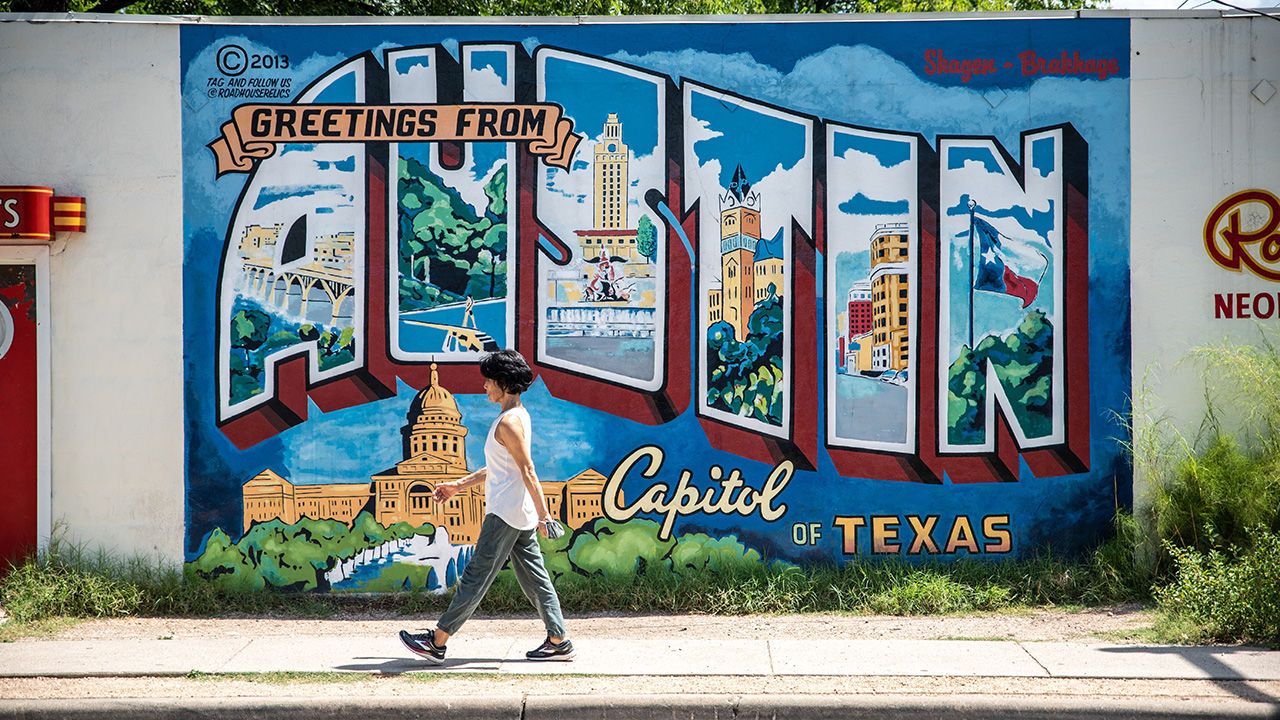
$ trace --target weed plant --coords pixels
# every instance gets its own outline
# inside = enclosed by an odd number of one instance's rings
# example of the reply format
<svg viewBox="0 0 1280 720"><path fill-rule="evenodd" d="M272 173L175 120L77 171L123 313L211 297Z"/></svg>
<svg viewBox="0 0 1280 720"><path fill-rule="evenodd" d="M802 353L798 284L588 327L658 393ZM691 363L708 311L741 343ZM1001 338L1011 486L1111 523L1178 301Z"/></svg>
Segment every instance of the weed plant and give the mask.
<svg viewBox="0 0 1280 720"><path fill-rule="evenodd" d="M1118 547L1110 564L1130 582L1148 581L1156 586L1153 597L1165 616L1165 625L1189 640L1252 641L1280 644L1280 524L1280 359L1273 331L1263 331L1256 345L1223 343L1195 348L1189 358L1206 377L1206 414L1196 437L1188 438L1149 410L1137 414L1145 420L1134 434L1133 456L1136 472L1147 480L1147 501L1129 521L1134 541L1129 553Z"/></svg>
<svg viewBox="0 0 1280 720"><path fill-rule="evenodd" d="M1190 548L1203 553L1215 550L1226 552L1251 546L1256 527L1280 533L1280 357L1271 332L1263 331L1259 345L1223 343L1195 348L1188 359L1203 371L1205 379L1206 414L1196 438L1187 438L1163 418L1146 411L1144 427L1138 431L1133 449L1136 470L1148 480L1149 504L1140 520L1150 528L1149 542L1162 547ZM1171 569L1172 555L1166 551L1157 554L1156 573Z"/></svg>
<svg viewBox="0 0 1280 720"><path fill-rule="evenodd" d="M321 596L229 591L184 575L182 571L154 558L139 556L123 557L100 550L91 551L66 539L65 528L58 528L44 551L11 568L0 582L0 605L11 619L19 623L32 623L55 618L94 618L136 615L147 616L208 616L226 613L258 614L284 612L295 615L321 615L330 612L329 604Z"/></svg>

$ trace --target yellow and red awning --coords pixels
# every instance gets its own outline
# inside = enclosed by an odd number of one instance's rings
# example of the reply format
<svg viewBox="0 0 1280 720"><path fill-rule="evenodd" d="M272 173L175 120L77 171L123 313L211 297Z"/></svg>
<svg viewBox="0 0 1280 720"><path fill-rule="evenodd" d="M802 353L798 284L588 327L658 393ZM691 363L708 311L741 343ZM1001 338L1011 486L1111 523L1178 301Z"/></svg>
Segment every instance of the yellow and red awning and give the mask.
<svg viewBox="0 0 1280 720"><path fill-rule="evenodd" d="M86 232L86 202L84 197L74 196L55 196L53 188L42 186L0 186L0 240L52 240L55 232Z"/></svg>

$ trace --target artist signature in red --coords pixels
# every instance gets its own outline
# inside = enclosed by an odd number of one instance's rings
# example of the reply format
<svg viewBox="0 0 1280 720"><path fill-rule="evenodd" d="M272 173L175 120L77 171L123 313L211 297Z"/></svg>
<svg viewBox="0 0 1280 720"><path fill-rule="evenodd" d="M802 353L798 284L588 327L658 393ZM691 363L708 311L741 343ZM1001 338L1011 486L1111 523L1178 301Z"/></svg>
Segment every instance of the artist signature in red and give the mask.
<svg viewBox="0 0 1280 720"><path fill-rule="evenodd" d="M975 76L989 75L1019 67L1022 76L1090 76L1103 80L1120 73L1119 61L1114 58L1096 58L1082 57L1079 51L1061 51L1060 55L1047 57L1030 50L1017 54L1017 63L1010 61L998 61L994 58L976 58L958 59L947 57L942 49L929 49L924 52L924 71L926 75L959 75L962 83L968 83Z"/></svg>

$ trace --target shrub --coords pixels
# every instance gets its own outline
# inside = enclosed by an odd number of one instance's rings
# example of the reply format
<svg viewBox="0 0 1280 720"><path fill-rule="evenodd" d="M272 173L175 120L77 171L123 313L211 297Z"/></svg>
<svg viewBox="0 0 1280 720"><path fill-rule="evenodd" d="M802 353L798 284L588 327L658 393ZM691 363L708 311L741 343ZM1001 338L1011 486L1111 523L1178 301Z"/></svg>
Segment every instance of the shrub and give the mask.
<svg viewBox="0 0 1280 720"><path fill-rule="evenodd" d="M1252 543L1249 529L1261 526L1276 532L1280 499L1280 453L1263 450L1245 452L1234 438L1215 433L1204 451L1186 456L1170 481L1153 485L1152 509L1154 514L1156 537L1178 548L1191 548L1201 552L1247 547Z"/></svg>
<svg viewBox="0 0 1280 720"><path fill-rule="evenodd" d="M1170 578L1175 568L1170 548L1188 548L1204 553L1214 550L1229 554L1252 546L1250 528L1259 527L1280 533L1280 396L1280 359L1270 331L1264 331L1258 345L1223 343L1195 348L1186 359L1200 366L1206 379L1206 415L1195 438L1184 435L1145 399L1150 393L1142 392L1133 412L1136 419L1130 446L1136 475L1146 480L1147 494L1132 519L1133 549L1130 568L1119 567L1127 558L1116 548L1109 548L1106 558L1119 578L1146 575L1158 583ZM1229 419L1219 409L1231 408Z"/></svg>
<svg viewBox="0 0 1280 720"><path fill-rule="evenodd" d="M877 613L903 615L950 613L997 609L1006 605L1011 594L1011 588L987 584L972 585L959 582L939 572L912 571L899 582L867 599L869 608Z"/></svg>
<svg viewBox="0 0 1280 720"><path fill-rule="evenodd" d="M1176 569L1172 583L1154 591L1158 606L1175 620L1189 621L1202 632L1202 639L1221 641L1243 641L1280 645L1280 535L1261 527L1247 530L1251 540L1247 548L1233 554L1215 549L1203 552L1194 548L1169 547Z"/></svg>
<svg viewBox="0 0 1280 720"><path fill-rule="evenodd" d="M1195 348L1188 358L1204 369L1207 412L1197 437L1189 440L1162 417L1135 408L1135 415L1146 420L1133 436L1134 469L1148 481L1147 503L1130 522L1136 530L1131 556L1113 545L1096 556L1120 582L1129 583L1148 575L1157 586L1152 595L1165 616L1165 630L1187 640L1210 639L1280 643L1280 453L1280 358L1272 331L1263 330L1260 344L1222 343Z"/></svg>

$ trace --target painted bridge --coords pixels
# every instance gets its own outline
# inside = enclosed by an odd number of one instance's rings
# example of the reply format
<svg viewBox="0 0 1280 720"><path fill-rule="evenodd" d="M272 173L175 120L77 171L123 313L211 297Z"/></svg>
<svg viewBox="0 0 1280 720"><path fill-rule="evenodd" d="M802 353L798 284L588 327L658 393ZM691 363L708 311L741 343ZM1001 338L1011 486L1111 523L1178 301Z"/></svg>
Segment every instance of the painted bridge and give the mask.
<svg viewBox="0 0 1280 720"><path fill-rule="evenodd" d="M295 284L299 287L300 302L299 315L306 316L311 291L318 286L325 293L331 305L330 323L337 322L344 299L354 295L354 286L350 269L338 270L316 262L310 262L288 269L276 269L270 259L248 259L243 261L242 268L243 275L242 286L251 296L264 300L268 304L285 309L291 289Z"/></svg>

